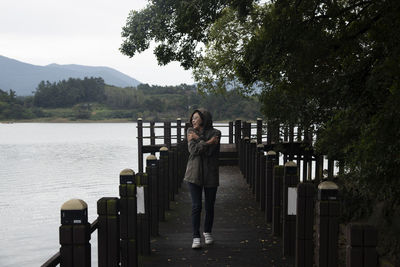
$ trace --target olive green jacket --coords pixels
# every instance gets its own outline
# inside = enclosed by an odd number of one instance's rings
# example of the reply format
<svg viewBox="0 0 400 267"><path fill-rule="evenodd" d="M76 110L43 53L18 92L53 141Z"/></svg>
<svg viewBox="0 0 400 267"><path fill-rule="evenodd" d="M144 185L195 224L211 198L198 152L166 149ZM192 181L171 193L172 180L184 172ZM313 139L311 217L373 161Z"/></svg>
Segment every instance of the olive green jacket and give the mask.
<svg viewBox="0 0 400 267"><path fill-rule="evenodd" d="M209 145L205 142L215 136L221 137L221 132L213 127L211 114L206 109L198 109L193 112L190 118L190 124L192 116L196 112L201 112L203 121L203 131L199 132L192 128L187 129L189 134L190 130L194 132L200 137L196 140L193 139L188 142L189 157L184 180L191 183L206 187L215 187L219 186L219 166L218 162L219 158L220 144L215 144Z"/></svg>

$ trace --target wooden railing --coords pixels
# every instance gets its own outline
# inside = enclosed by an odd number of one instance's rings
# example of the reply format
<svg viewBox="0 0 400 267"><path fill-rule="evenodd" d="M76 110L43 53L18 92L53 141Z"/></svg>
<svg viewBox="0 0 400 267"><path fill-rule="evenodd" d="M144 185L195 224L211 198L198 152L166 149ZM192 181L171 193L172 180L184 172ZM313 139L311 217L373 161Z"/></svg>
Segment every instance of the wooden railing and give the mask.
<svg viewBox="0 0 400 267"><path fill-rule="evenodd" d="M299 127L291 127L274 124L266 124L260 119L253 123L237 120L233 122L216 124L217 128L228 127L227 144L232 144L237 151L239 168L265 215L266 223L272 224L272 234L283 238L283 256L294 257L297 266L337 266L338 218L340 214L338 188L333 181L335 174L335 161L315 153L313 147L315 136L310 129ZM139 172L135 174L133 170L128 169L121 171L119 188L120 196L115 198L101 198L98 202L98 219L91 224L79 223L87 219L75 218L60 226L60 250L41 266L90 266L90 238L92 233L97 230L98 238L98 266L138 266L138 256L150 254L150 235L158 235L158 222L164 220L170 202L178 192L183 179L187 157L185 136L188 125L177 119L176 123L166 122L160 123L144 122L139 118L137 126ZM370 227L348 225L347 266L363 266L367 262L377 263L376 244L376 230ZM80 209L72 210L67 208L60 213L74 217L86 213ZM163 133L157 136L154 129L162 129ZM148 153L145 172L143 158ZM148 135L144 136L143 131L146 127L150 130ZM144 145L144 139L150 139L150 144ZM163 144L156 144L156 139L163 140ZM313 255L315 245L317 254ZM339 173L344 171L340 166ZM327 162L327 170L323 169ZM159 153L159 157L154 156Z"/></svg>
<svg viewBox="0 0 400 267"><path fill-rule="evenodd" d="M301 134L300 127L297 128L297 142L294 141L294 129L286 128L276 130L275 140L264 142L259 142L246 136L241 140L239 147L239 166L244 178L252 191L261 211L265 212L265 222L271 224L272 234L282 238L282 248L283 256L293 258L296 266L318 266L322 267L335 266L378 266L378 257L376 249L377 241L377 230L371 226L362 224L349 224L346 229L346 249L346 262L339 263L338 253L340 204L339 186L335 183L335 173L344 173L343 166L337 161L339 172L334 171L335 161L327 158L327 170L324 169L324 156L315 153L313 149L313 135L306 130ZM284 132L284 136L279 135Z"/></svg>
<svg viewBox="0 0 400 267"><path fill-rule="evenodd" d="M136 173L130 169L123 170L120 174L119 197L98 199L97 206L98 218L91 224L87 223L87 205L81 200L71 200L66 202L61 209L60 244L60 250L41 266L45 267L61 265L62 266L91 266L91 248L90 244L91 234L97 230L98 238L98 266L138 266L139 255L150 255L150 236L158 236L158 222L164 220L166 211L169 207L169 203L177 192L183 179L187 156L186 144L182 141L171 145L169 150L166 146L159 150L160 154L159 158L149 154L147 159L145 172Z"/></svg>

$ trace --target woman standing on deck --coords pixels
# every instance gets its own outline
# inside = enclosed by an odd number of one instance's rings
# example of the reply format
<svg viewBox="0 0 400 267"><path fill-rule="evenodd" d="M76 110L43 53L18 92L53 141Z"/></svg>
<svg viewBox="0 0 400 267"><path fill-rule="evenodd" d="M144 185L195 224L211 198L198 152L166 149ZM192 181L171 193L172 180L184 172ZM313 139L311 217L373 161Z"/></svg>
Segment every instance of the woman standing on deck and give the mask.
<svg viewBox="0 0 400 267"><path fill-rule="evenodd" d="M204 236L206 245L212 244L214 240L211 235L214 217L214 207L217 189L219 185L219 177L218 160L219 156L221 132L212 126L212 116L206 109L197 109L192 114L190 118L190 127L187 132L189 156L184 180L187 182L191 196L192 202L192 218L193 238L192 249L201 248L200 224L202 205L202 193L204 189L205 201L205 209Z"/></svg>

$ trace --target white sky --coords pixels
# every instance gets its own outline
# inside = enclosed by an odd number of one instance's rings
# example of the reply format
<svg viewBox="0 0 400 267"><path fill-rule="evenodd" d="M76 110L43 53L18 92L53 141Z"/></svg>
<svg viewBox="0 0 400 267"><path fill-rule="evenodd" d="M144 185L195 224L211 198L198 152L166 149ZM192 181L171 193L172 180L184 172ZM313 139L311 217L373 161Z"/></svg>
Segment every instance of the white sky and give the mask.
<svg viewBox="0 0 400 267"><path fill-rule="evenodd" d="M0 55L35 65L47 65L52 63L63 64L77 64L91 66L105 66L114 68L142 82L157 85L177 85L183 83L190 84L194 82L190 71L184 71L177 62L171 63L166 66L158 66L157 62L151 48L143 53L131 58L120 53L119 48L122 42L121 32L130 11L143 9L147 4L147 0L0 0Z"/></svg>

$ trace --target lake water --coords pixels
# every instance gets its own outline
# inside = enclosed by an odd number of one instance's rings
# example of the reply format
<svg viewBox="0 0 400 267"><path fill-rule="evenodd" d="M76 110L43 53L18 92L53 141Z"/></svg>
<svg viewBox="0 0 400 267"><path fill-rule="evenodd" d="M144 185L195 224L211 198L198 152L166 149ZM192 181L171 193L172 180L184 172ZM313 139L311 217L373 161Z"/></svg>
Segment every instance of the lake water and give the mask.
<svg viewBox="0 0 400 267"><path fill-rule="evenodd" d="M96 204L101 197L118 197L119 174L122 169L130 168L138 172L137 145L137 123L14 123L0 125L0 266L39 266L56 253L59 249L60 209L63 203L72 198L83 199L88 205L89 221L93 222L97 217ZM93 234L91 239L92 249L92 265L97 267L97 234ZM155 129L156 137L163 134L162 129ZM229 129L218 127L225 136ZM149 129L144 129L144 136L150 136ZM157 139L155 143L162 143L163 139ZM176 130L172 129L171 134L176 136ZM228 138L224 137L221 141L228 142ZM144 144L149 144L149 139L145 139Z"/></svg>
<svg viewBox="0 0 400 267"><path fill-rule="evenodd" d="M16 123L12 124L0 124L0 266L39 266L59 250L60 208L64 202L72 198L78 198L87 202L90 222L96 219L96 203L99 198L106 196L118 196L119 174L122 169L131 168L137 171L137 134L136 123ZM97 234L93 234L91 242L92 246L92 265L97 266Z"/></svg>

